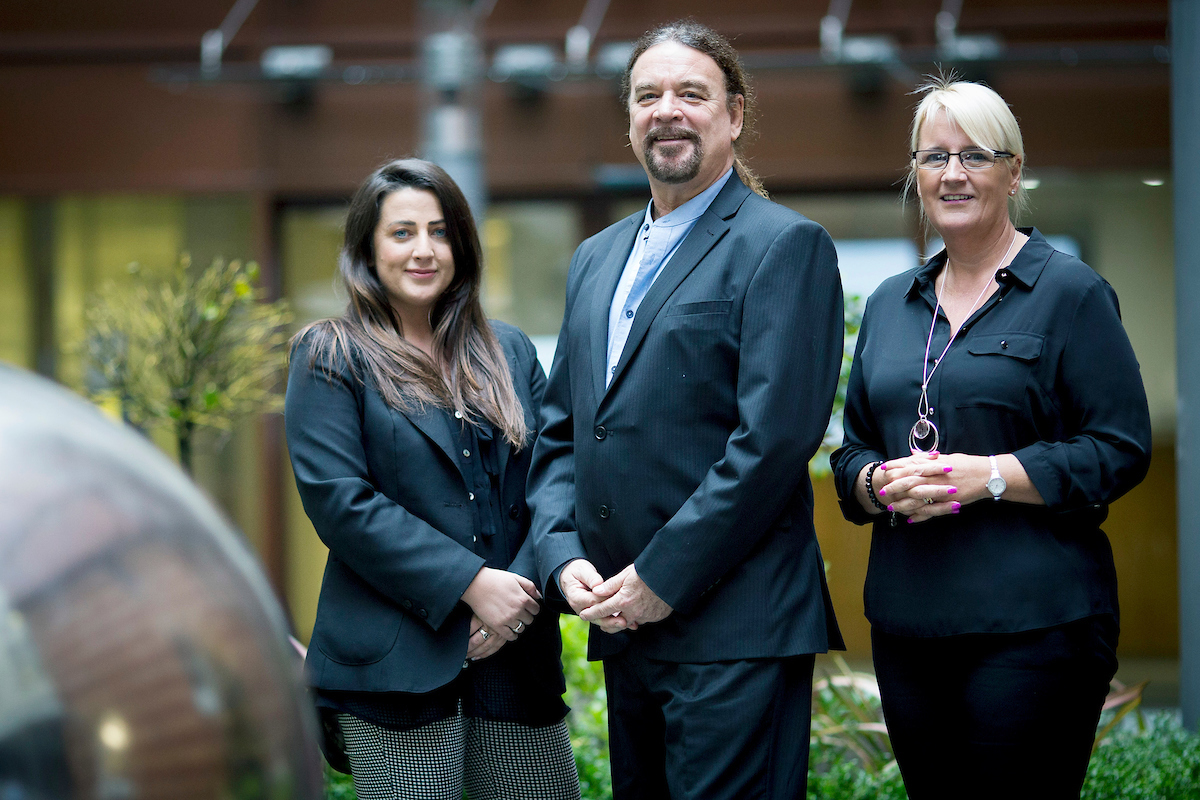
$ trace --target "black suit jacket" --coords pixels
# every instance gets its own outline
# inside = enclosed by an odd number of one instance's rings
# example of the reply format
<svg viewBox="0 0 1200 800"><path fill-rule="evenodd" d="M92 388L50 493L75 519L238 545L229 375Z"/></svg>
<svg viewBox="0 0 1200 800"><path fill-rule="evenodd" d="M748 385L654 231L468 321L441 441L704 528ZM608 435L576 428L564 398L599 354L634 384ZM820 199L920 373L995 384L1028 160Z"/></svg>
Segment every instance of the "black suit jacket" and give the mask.
<svg viewBox="0 0 1200 800"><path fill-rule="evenodd" d="M634 641L649 657L690 662L790 656L843 647L823 575L823 563L813 528L813 495L807 469L826 429L839 373L843 334L842 295L833 242L819 224L754 194L732 175L657 278L639 307L611 386L604 387L609 307L644 214L635 214L585 241L576 252L569 272L565 316L542 408L542 423L530 475L530 501L540 577L544 586L556 569L575 557L587 557L606 578L633 562L648 586L675 609L667 620L613 636L593 628L588 654L601 658Z"/></svg>
<svg viewBox="0 0 1200 800"><path fill-rule="evenodd" d="M450 682L464 666L471 611L459 599L485 561L472 547L480 504L470 498L461 450L456 446L448 412L438 408L405 414L388 407L361 363L355 365L364 385L346 362L310 365L311 335L298 342L291 356L285 413L288 448L301 500L329 554L306 665L312 685L327 690L426 692ZM508 663L519 681L557 693L563 692L557 614L544 608L526 633L491 657ZM501 488L510 542L509 569L536 580L532 549L526 537L529 516L524 497L531 447L514 452L500 442ZM494 322L528 426L533 430L545 380L532 344L516 327Z"/></svg>

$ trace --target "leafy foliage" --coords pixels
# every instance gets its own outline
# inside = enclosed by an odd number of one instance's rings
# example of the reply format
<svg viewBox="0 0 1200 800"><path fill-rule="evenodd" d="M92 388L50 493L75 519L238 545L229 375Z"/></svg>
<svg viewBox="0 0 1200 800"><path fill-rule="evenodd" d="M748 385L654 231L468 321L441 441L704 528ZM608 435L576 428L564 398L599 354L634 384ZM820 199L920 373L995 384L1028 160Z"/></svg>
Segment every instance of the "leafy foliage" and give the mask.
<svg viewBox="0 0 1200 800"><path fill-rule="evenodd" d="M866 302L858 294L849 294L844 297L844 343L839 378L830 420L818 451L810 463L810 471L814 477L824 477L830 473L829 456L842 444L843 434L842 419L846 397L849 376Z"/></svg>
<svg viewBox="0 0 1200 800"><path fill-rule="evenodd" d="M586 658L589 623L565 613L560 619L563 647L562 659L567 686L567 703L573 708L567 719L580 780L582 796L590 800L611 800L612 794L609 754L607 704L602 665L598 662L589 662Z"/></svg>
<svg viewBox="0 0 1200 800"><path fill-rule="evenodd" d="M1081 800L1193 800L1200 797L1200 735L1184 729L1173 714L1155 715L1143 731L1138 729L1144 726L1126 726L1108 736L1096 750L1092 757Z"/></svg>
<svg viewBox="0 0 1200 800"><path fill-rule="evenodd" d="M291 317L284 302L261 303L262 291L253 287L259 272L256 264L217 260L204 270L194 270L185 255L166 280L147 274L134 263L127 282L108 281L90 301L85 313L88 330L83 352L89 369L87 392L97 402L115 402L123 418L142 430L169 425L178 445L181 464L191 473L193 432L200 426L228 430L236 419L247 414L277 411L283 406L277 380L286 360L286 326Z"/></svg>
<svg viewBox="0 0 1200 800"><path fill-rule="evenodd" d="M352 776L335 771L326 764L325 769L326 800L358 800L353 784Z"/></svg>
<svg viewBox="0 0 1200 800"><path fill-rule="evenodd" d="M820 774L846 762L855 762L860 770L875 775L884 775L898 770L883 715L878 685L874 676L868 673L852 671L841 656L835 655L831 658L839 671L835 674L827 674L814 680L812 692L812 725L810 741L810 771Z"/></svg>

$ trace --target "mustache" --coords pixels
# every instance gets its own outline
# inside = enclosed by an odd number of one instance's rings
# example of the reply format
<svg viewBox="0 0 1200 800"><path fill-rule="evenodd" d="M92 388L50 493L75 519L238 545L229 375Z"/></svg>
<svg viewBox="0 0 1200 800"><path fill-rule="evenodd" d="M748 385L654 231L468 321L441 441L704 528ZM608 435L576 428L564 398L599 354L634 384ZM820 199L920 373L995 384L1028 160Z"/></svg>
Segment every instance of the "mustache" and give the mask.
<svg viewBox="0 0 1200 800"><path fill-rule="evenodd" d="M700 138L698 133L694 130L682 127L670 126L664 126L649 130L643 140L644 146L648 147L655 141L666 139L685 139L698 144Z"/></svg>

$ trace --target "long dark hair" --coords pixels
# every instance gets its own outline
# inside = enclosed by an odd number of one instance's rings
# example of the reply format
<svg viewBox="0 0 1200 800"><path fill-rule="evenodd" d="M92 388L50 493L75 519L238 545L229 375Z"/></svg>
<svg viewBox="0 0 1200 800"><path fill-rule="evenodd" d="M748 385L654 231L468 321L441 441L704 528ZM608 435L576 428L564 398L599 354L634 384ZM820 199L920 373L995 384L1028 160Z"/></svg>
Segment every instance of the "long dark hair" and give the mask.
<svg viewBox="0 0 1200 800"><path fill-rule="evenodd" d="M690 18L661 25L643 34L635 43L622 78L622 97L628 107L631 97L631 72L638 58L653 46L667 42L676 42L705 54L715 62L724 75L728 109L733 110L736 96L741 95L744 100L743 125L741 134L734 144L735 159L734 166L740 179L752 190L766 198L767 193L760 179L747 165L743 145L755 135L756 99L749 77L737 53L728 40L715 31Z"/></svg>
<svg viewBox="0 0 1200 800"><path fill-rule="evenodd" d="M523 447L529 434L503 351L485 316L480 301L482 249L476 226L462 191L444 170L432 163L417 159L400 159L382 165L363 182L351 200L346 220L344 244L339 259L339 272L350 299L342 317L314 322L295 335L293 343L307 336L312 343L310 366L331 364L336 356L357 372L356 352L387 404L401 411L424 410L428 405L456 410L475 425L483 419L493 424L514 447ZM404 338L402 325L378 276L375 263L374 236L384 198L403 187L432 192L440 204L447 228L454 264L454 278L430 311L433 334L432 358Z"/></svg>

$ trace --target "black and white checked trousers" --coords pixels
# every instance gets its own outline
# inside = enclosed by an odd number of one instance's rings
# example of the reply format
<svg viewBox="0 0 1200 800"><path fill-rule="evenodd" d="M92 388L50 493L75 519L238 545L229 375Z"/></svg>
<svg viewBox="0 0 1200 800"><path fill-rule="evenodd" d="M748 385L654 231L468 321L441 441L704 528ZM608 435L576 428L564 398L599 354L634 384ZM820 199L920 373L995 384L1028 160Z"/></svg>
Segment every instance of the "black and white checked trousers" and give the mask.
<svg viewBox="0 0 1200 800"><path fill-rule="evenodd" d="M565 722L534 728L515 723L468 718L459 711L458 715L407 731L389 730L345 713L338 715L353 776L356 794L360 800L462 800L464 787L469 800L580 800L580 786Z"/></svg>

